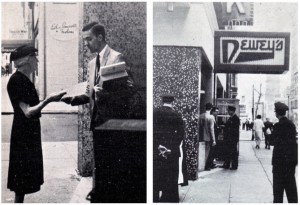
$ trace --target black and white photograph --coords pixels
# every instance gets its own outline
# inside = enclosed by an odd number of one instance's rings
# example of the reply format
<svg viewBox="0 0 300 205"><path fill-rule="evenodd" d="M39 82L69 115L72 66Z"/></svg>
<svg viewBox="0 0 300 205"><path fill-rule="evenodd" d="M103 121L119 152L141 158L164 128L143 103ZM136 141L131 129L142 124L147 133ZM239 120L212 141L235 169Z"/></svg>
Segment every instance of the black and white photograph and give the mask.
<svg viewBox="0 0 300 205"><path fill-rule="evenodd" d="M147 2L1 2L1 9L1 66L1 132L1 203L146 203L146 173L147 169L146 158L146 124L147 20Z"/></svg>
<svg viewBox="0 0 300 205"><path fill-rule="evenodd" d="M163 0L131 1L53 1L45 2L25 1L1 2L1 167L1 203L135 203L144 204L167 203L240 203L298 203L298 36L299 5L297 1L285 1L219 2L195 0L190 2L181 0L172 2Z"/></svg>
<svg viewBox="0 0 300 205"><path fill-rule="evenodd" d="M203 2L199 1L181 2L153 2L153 9L153 197L152 202L184 203L297 203L298 155L298 2Z"/></svg>

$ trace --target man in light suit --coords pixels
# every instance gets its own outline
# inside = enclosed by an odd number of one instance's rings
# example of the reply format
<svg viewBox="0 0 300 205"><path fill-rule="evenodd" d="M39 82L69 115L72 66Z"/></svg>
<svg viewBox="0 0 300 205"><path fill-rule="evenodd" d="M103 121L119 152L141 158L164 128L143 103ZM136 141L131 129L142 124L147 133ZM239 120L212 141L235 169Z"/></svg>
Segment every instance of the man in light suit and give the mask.
<svg viewBox="0 0 300 205"><path fill-rule="evenodd" d="M206 103L205 108L206 106L206 112L201 114L200 117L200 132L203 137L204 142L205 140L206 149L208 152L208 154L205 165L205 170L208 171L213 168L215 168L215 164L213 163L214 157L213 148L216 144L215 134L214 129L215 124L215 120L214 116L210 114L211 111L213 107L214 106L210 103Z"/></svg>
<svg viewBox="0 0 300 205"><path fill-rule="evenodd" d="M132 78L128 75L124 77L108 81L100 85L101 80L100 71L101 67L121 62L124 62L123 55L109 47L105 39L105 31L104 27L96 22L91 22L82 29L83 33L84 45L87 46L91 53L97 53L97 56L88 63L88 76L86 90L85 94L71 97L65 97L60 100L73 106L89 103L90 107L90 114L91 118L90 129L93 133L93 138L98 137L95 128L110 119L126 119L130 118L130 110L132 106L131 97L135 92ZM102 199L97 190L95 185L99 179L99 172L96 171L98 165L95 164L95 167L93 175L93 189L90 193L92 202L100 202ZM96 154L96 148L94 143L94 157L95 161L99 161L99 154Z"/></svg>
<svg viewBox="0 0 300 205"><path fill-rule="evenodd" d="M88 75L86 93L82 95L71 97L65 97L61 99L64 102L73 106L90 103L90 113L91 117L90 130L92 130L106 121L113 118L125 119L129 117L128 115L130 104L129 99L134 89L133 82L130 76L107 82L103 85L99 85L99 78L100 80L99 71L100 67L109 65L124 61L122 54L109 47L105 39L105 31L104 27L96 22L91 22L82 29L84 42L85 46L87 46L91 53L97 53L97 56L88 63Z"/></svg>

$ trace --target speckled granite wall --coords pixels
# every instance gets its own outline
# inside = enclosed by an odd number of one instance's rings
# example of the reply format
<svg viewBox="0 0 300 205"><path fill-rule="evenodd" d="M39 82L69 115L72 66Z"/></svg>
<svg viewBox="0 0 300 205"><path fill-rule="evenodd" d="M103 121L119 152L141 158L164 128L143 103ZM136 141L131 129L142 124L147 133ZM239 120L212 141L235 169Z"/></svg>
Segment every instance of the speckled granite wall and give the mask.
<svg viewBox="0 0 300 205"><path fill-rule="evenodd" d="M91 22L96 21L104 25L106 29L106 40L113 49L122 53L126 60L133 75L135 82L144 101L146 100L146 18L146 2L87 2L83 4L83 10L81 26ZM92 172L92 157L93 150L91 133L88 129L90 121L89 108L87 104L83 106L79 106L79 123L78 128L79 132L79 144L78 167L79 171L82 176L90 176ZM79 64L81 65L79 69L79 83L87 80L87 65L90 59L94 57L87 49L83 47L83 42L79 42Z"/></svg>
<svg viewBox="0 0 300 205"><path fill-rule="evenodd" d="M200 48L190 47L162 46L154 46L153 61L153 104L155 108L161 106L160 94L171 92L176 95L175 110L182 114L185 125L185 134L184 139L187 145L187 164L189 176L190 179L196 179L197 170L198 140L198 103L199 99L198 95L199 83L199 73L201 66L201 52Z"/></svg>

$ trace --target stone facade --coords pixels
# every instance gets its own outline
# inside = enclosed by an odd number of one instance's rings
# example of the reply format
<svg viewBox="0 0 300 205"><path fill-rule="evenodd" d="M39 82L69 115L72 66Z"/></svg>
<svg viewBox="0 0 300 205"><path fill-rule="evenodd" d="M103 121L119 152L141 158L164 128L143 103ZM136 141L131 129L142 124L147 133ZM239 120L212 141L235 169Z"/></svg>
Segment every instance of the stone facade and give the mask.
<svg viewBox="0 0 300 205"><path fill-rule="evenodd" d="M202 53L200 48L192 47L164 46L154 46L153 60L154 58L153 67L153 104L155 108L161 106L160 94L172 92L176 95L175 106L175 110L181 114L185 123L185 134L184 139L187 146L187 164L189 176L190 179L196 179L197 175L199 138L198 127L199 103L200 102L199 95L199 81L200 81L199 77L201 69L201 57Z"/></svg>

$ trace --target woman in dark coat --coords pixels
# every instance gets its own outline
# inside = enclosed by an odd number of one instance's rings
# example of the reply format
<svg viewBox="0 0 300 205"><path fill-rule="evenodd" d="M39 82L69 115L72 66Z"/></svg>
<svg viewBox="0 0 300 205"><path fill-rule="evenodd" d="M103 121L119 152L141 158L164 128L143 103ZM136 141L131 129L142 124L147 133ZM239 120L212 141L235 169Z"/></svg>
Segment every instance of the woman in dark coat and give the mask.
<svg viewBox="0 0 300 205"><path fill-rule="evenodd" d="M7 186L10 190L15 192L15 203L23 203L25 194L33 193L39 191L44 181L43 176L43 162L41 140L41 132L40 123L41 111L49 102L59 101L66 92L55 93L50 95L40 102L34 85L30 79L31 74L37 69L37 60L35 52L38 50L33 47L28 45L22 45L12 52L10 60L13 61L17 70L11 77L8 83L7 88L10 100L14 110L14 116L11 135L8 177L8 182Z"/></svg>

